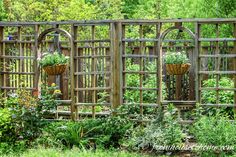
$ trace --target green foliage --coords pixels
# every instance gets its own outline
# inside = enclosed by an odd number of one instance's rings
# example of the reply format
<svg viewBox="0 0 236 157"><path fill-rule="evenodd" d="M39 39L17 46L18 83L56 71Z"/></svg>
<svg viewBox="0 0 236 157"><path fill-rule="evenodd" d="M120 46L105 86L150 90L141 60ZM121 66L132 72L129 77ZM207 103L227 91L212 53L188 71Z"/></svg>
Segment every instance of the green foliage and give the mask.
<svg viewBox="0 0 236 157"><path fill-rule="evenodd" d="M50 149L39 148L37 149L31 149L21 154L21 157L39 157L37 156L46 157L68 157L110 157L114 156L115 157L149 157L149 155L141 154L137 153L127 152L123 150L104 150L100 149L95 152L91 150L83 150L76 148L75 148L68 150L63 150L50 148ZM19 155L13 155L10 157L19 157ZM5 155L1 157L8 157L7 155L5 156Z"/></svg>
<svg viewBox="0 0 236 157"><path fill-rule="evenodd" d="M53 52L55 53L48 53L39 61L41 62L39 62L42 67L57 65L63 64L67 64L69 59L69 57L64 55L65 54L61 54L57 52Z"/></svg>
<svg viewBox="0 0 236 157"><path fill-rule="evenodd" d="M223 90L219 91L219 103L222 104L233 104L234 102L234 91L221 91ZM201 98L203 103L210 103L215 104L216 102L216 91L212 90L203 90L202 92L202 96ZM234 84L233 80L227 77L221 77L221 79L219 81L219 87L226 88L234 88ZM216 79L214 78L210 78L212 79L208 79L203 82L203 87L216 87Z"/></svg>
<svg viewBox="0 0 236 157"><path fill-rule="evenodd" d="M12 123L12 114L10 110L11 109L5 108L0 108L0 118L1 116L0 123L0 141L4 141L7 140L5 139L10 137L5 137L7 136L5 135L9 133L12 132L12 127L13 127L11 123Z"/></svg>
<svg viewBox="0 0 236 157"><path fill-rule="evenodd" d="M144 127L143 133L139 134L138 135L131 138L132 143L131 141L130 147L134 149L139 148L139 149L157 151L162 151L164 150L160 150L160 146L177 146L181 145L183 140L185 136L182 130L180 125L177 120L176 115L176 109L172 106L174 105L169 105L166 111L163 111L160 107L159 110L158 115L154 121L145 128Z"/></svg>
<svg viewBox="0 0 236 157"><path fill-rule="evenodd" d="M207 150L205 151L201 150L197 153L200 153L202 157L203 156L212 156L216 154L217 153L219 153L219 156L222 156L226 154L231 154L234 150L235 153L236 149L236 142L234 138L231 138L236 136L236 126L235 122L230 121L230 119L226 116L218 112L216 115L212 116L203 116L196 121L193 126L191 131L196 139L198 144L201 145L215 146L218 148L215 150ZM226 151L225 149L224 151L220 150L220 146L228 146L235 147L231 150Z"/></svg>
<svg viewBox="0 0 236 157"><path fill-rule="evenodd" d="M185 52L167 52L165 55L165 56L164 60L165 64L182 64L189 63L189 58L188 60L187 56Z"/></svg>
<svg viewBox="0 0 236 157"><path fill-rule="evenodd" d="M43 115L46 112L53 110L55 110L57 105L58 105L58 102L55 101L60 98L57 97L61 95L61 91L58 88L55 83L53 83L49 86L46 84L42 84L41 87L41 96L39 100L39 104L38 107L42 113Z"/></svg>
<svg viewBox="0 0 236 157"><path fill-rule="evenodd" d="M118 117L108 117L104 119L88 119L78 122L57 123L53 123L47 126L43 129L43 133L37 141L37 143L46 147L58 146L63 145L66 147L71 148L74 146L81 148L94 147L93 143L101 147L109 148L112 147L119 147L119 143L125 136L127 131L132 127L132 123L126 119Z"/></svg>
<svg viewBox="0 0 236 157"><path fill-rule="evenodd" d="M124 95L124 99L129 103L136 103L140 101L140 94L139 90L126 90ZM151 74L147 74L144 79L143 82L143 87L146 88L158 88L157 85L157 80L156 75ZM140 76L136 74L127 74L126 77L126 86L131 87L139 87L140 85ZM156 103L157 99L157 92L153 90L147 90L143 91L143 102L146 103ZM139 71L140 69L140 65L132 63L132 61L128 59L127 61L126 59L126 70L129 71ZM154 63L150 62L148 62L145 66L146 70L144 71L155 72L157 69ZM167 96L165 83L163 81L162 86L162 95L164 99Z"/></svg>

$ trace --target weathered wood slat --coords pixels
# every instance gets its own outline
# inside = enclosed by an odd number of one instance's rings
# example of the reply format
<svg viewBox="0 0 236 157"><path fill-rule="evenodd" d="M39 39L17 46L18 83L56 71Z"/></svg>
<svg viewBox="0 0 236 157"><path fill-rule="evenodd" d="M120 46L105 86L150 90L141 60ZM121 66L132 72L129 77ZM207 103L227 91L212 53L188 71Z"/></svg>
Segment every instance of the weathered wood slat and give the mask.
<svg viewBox="0 0 236 157"><path fill-rule="evenodd" d="M111 106L111 103L77 103L74 105L79 106Z"/></svg>
<svg viewBox="0 0 236 157"><path fill-rule="evenodd" d="M158 90L160 88L152 88L138 87L132 87L124 86L123 89L127 89L138 90Z"/></svg>
<svg viewBox="0 0 236 157"><path fill-rule="evenodd" d="M18 87L7 87L1 86L3 87L0 87L2 89L11 90L15 90L20 88ZM35 90L35 88L26 87L26 88L23 89L30 90Z"/></svg>
<svg viewBox="0 0 236 157"><path fill-rule="evenodd" d="M0 58L13 59L37 59L33 56L13 56L7 55L4 55L0 56Z"/></svg>
<svg viewBox="0 0 236 157"><path fill-rule="evenodd" d="M18 72L4 71L0 71L1 74L12 74L25 75L35 75L35 73L33 72Z"/></svg>
<svg viewBox="0 0 236 157"><path fill-rule="evenodd" d="M205 103L201 104L201 106L215 107L236 107L236 104L203 104Z"/></svg>
<svg viewBox="0 0 236 157"><path fill-rule="evenodd" d="M123 71L123 73L130 74L157 74L157 72L151 71Z"/></svg>
<svg viewBox="0 0 236 157"><path fill-rule="evenodd" d="M205 42L218 42L231 41L236 41L236 38L200 38L197 40Z"/></svg>
<svg viewBox="0 0 236 157"><path fill-rule="evenodd" d="M158 58L158 56L154 55L143 55L139 54L141 55L135 54L124 54L126 55L122 55L122 57L127 58Z"/></svg>
<svg viewBox="0 0 236 157"><path fill-rule="evenodd" d="M187 22L196 22L204 24L211 23L235 23L236 19L236 18L194 18L190 19L186 18L187 19L163 19L145 20L85 20L77 21L73 20L67 21L61 21L43 22L6 22L2 21L0 22L0 26L12 26L16 27L21 26L25 26L44 25L72 25L76 26L97 25L108 25L111 23L117 22L121 22L123 26L124 25L131 24L136 24L138 25L143 24L147 24L166 23Z"/></svg>
<svg viewBox="0 0 236 157"><path fill-rule="evenodd" d="M199 55L199 58L215 58L219 57L224 58L235 58L236 56L236 54L216 54L214 55Z"/></svg>
<svg viewBox="0 0 236 157"><path fill-rule="evenodd" d="M236 74L236 71L200 71L197 73L202 74Z"/></svg>
<svg viewBox="0 0 236 157"><path fill-rule="evenodd" d="M111 42L111 40L109 39L92 39L94 40L90 39L92 40L76 40L73 42L78 43L91 42Z"/></svg>
<svg viewBox="0 0 236 157"><path fill-rule="evenodd" d="M75 88L75 91L93 91L96 90L94 91L103 90L109 90L112 88L110 87L93 87L89 88Z"/></svg>
<svg viewBox="0 0 236 157"><path fill-rule="evenodd" d="M160 102L164 105L167 105L172 103L178 105L195 105L196 103L196 101L185 101L177 100L174 100L170 101L164 101Z"/></svg>
<svg viewBox="0 0 236 157"><path fill-rule="evenodd" d="M231 88L217 87L202 87L198 90L225 90L236 91L236 88Z"/></svg>
<svg viewBox="0 0 236 157"><path fill-rule="evenodd" d="M111 56L109 55L83 55L81 56L74 56L75 59L82 58L111 58Z"/></svg>

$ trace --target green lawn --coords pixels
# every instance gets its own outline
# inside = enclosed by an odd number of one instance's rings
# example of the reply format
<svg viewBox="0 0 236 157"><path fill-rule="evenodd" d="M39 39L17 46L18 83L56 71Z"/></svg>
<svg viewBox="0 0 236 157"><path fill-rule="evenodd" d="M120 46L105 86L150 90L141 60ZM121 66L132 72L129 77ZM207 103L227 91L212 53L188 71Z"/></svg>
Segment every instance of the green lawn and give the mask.
<svg viewBox="0 0 236 157"><path fill-rule="evenodd" d="M31 149L27 151L20 155L6 155L1 157L150 157L152 156L142 154L125 152L126 151L119 151L97 150L96 152L90 151L83 151L78 149L66 150L63 151L58 149L46 149L41 148L37 149Z"/></svg>

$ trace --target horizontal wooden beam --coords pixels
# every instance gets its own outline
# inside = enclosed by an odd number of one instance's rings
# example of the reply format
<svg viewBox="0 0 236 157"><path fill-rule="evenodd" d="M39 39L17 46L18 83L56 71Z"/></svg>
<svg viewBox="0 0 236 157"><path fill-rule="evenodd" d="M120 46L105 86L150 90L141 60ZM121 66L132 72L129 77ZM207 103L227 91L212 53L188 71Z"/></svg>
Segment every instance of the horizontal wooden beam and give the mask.
<svg viewBox="0 0 236 157"><path fill-rule="evenodd" d="M150 24L167 23L186 22L197 22L202 24L217 23L235 23L236 19L236 18L191 18L188 18L184 19L164 19L144 20L84 20L78 21L74 20L66 21L60 21L40 22L25 22L21 21L17 22L6 22L2 21L0 22L0 26L11 26L16 27L25 26L44 25L72 25L76 26L99 25L108 25L111 23L120 22L125 25L126 24Z"/></svg>
<svg viewBox="0 0 236 157"><path fill-rule="evenodd" d="M198 41L202 41L205 42L203 41L208 42L214 42L218 41L219 42L223 42L228 41L226 42L232 41L236 41L236 38L199 38Z"/></svg>
<svg viewBox="0 0 236 157"><path fill-rule="evenodd" d="M202 87L198 90L226 90L230 91L228 90L232 91L236 91L236 88L229 88L217 87L219 88L215 87Z"/></svg>
<svg viewBox="0 0 236 157"><path fill-rule="evenodd" d="M200 71L197 73L202 74L236 74L236 71Z"/></svg>
<svg viewBox="0 0 236 157"><path fill-rule="evenodd" d="M124 89L137 90L158 90L160 88L152 88L138 87L129 87L125 86L125 87L122 88Z"/></svg>
<svg viewBox="0 0 236 157"><path fill-rule="evenodd" d="M214 55L199 55L199 58L215 58L219 57L224 58L235 58L236 56L236 54L216 54Z"/></svg>

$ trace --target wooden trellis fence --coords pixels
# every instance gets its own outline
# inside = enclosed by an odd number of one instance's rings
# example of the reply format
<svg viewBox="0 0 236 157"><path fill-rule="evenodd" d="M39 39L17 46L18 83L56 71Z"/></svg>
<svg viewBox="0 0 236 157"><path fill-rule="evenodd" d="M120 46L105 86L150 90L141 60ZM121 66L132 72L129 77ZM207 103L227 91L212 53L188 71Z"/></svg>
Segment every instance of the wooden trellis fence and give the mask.
<svg viewBox="0 0 236 157"><path fill-rule="evenodd" d="M39 89L40 83L45 82L51 83L56 82L60 87L63 93L61 103L63 105L57 113L57 118L62 114L71 116L73 118L78 118L85 115L91 115L92 117L114 113L116 108L121 105L126 106L133 105L137 107L140 115L146 114L147 108L153 108L170 103L183 106L187 105L192 106L199 102L203 105L208 106L221 106L236 107L236 18L229 18L227 19L187 19L165 20L124 20L90 21L48 22L0 22L0 89L6 96L20 87L22 82L29 90L34 90ZM60 76L45 76L44 72L39 68L38 61L43 52L57 49L70 57L70 65L66 72ZM166 51L186 51L191 62L191 68L189 72L182 76L171 76L166 74L163 57ZM234 103L230 104L220 104L220 91L229 91L234 92ZM204 103L201 98L203 90L216 91L216 101L214 104L210 103ZM234 81L234 87L230 88L224 88L219 85L219 81L222 76L226 76L230 78ZM204 87L203 81L209 78L214 78L216 81L216 87ZM68 106L65 110L64 106Z"/></svg>

